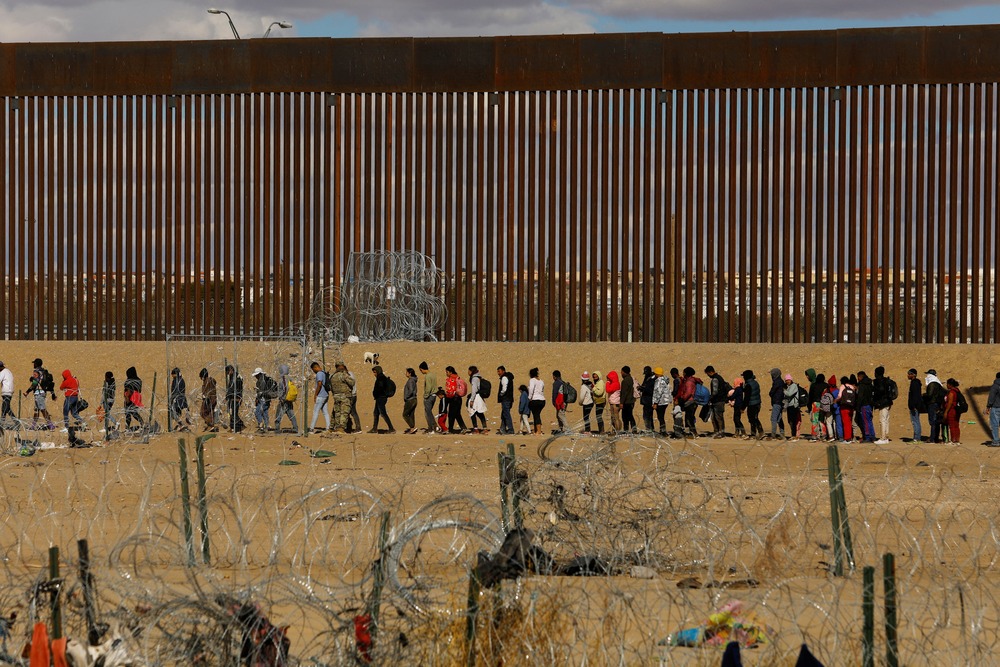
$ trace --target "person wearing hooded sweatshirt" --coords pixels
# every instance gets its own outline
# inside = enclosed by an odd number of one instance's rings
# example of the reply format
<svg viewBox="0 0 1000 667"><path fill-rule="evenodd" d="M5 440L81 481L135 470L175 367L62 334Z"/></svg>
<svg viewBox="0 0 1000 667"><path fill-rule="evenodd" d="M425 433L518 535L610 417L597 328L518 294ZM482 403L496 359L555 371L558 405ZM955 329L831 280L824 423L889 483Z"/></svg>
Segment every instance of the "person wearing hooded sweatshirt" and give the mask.
<svg viewBox="0 0 1000 667"><path fill-rule="evenodd" d="M920 416L925 410L925 405L923 399L923 388L918 376L916 369L912 368L907 371L907 377L909 381L907 400L907 404L913 430L913 442L921 442L922 438L921 418Z"/></svg>
<svg viewBox="0 0 1000 667"><path fill-rule="evenodd" d="M741 374L744 380L744 392L746 405L747 415L751 430L750 435L751 438L760 439L764 437L765 432L759 417L762 403L761 390L760 386L752 370L748 369Z"/></svg>
<svg viewBox="0 0 1000 667"><path fill-rule="evenodd" d="M930 427L930 442L935 443L940 442L941 410L945 397L945 390L934 369L930 369L926 372L925 379L925 383L924 402L927 408L928 419Z"/></svg>
<svg viewBox="0 0 1000 667"><path fill-rule="evenodd" d="M770 373L772 384L769 393L772 407L771 418L772 431L771 432L771 438L776 439L784 439L784 422L783 418L784 406L784 397L785 385L782 379L780 369L776 368L771 368Z"/></svg>
<svg viewBox="0 0 1000 667"><path fill-rule="evenodd" d="M484 400L481 395L482 377L477 366L470 366L468 369L469 381L469 389L466 398L467 409L470 416L472 433L488 433L487 422L486 417L487 407ZM481 422L481 426L476 425Z"/></svg>
<svg viewBox="0 0 1000 667"><path fill-rule="evenodd" d="M265 373L262 368L258 367L253 370L252 376L255 380L255 408L254 412L258 431L262 433L267 431L268 426L271 401L280 397L280 387L276 381Z"/></svg>
<svg viewBox="0 0 1000 667"><path fill-rule="evenodd" d="M118 425L112 414L112 411L115 400L116 390L116 381L112 371L105 372L105 379L102 387L101 398L101 406L104 413L105 439L110 440L113 432L117 429Z"/></svg>
<svg viewBox="0 0 1000 667"><path fill-rule="evenodd" d="M592 389L593 385L590 377L590 373L585 371L581 377L581 385L578 392L580 405L583 411L584 427L584 433L587 434L591 433L591 425L590 416L594 407L594 401Z"/></svg>
<svg viewBox="0 0 1000 667"><path fill-rule="evenodd" d="M880 366L875 369L873 400L873 408L879 411L880 427L881 434L876 444L887 444L890 442L889 435L889 430L890 412L893 402L891 395L891 381L885 374L885 370L884 366Z"/></svg>
<svg viewBox="0 0 1000 667"><path fill-rule="evenodd" d="M805 372L808 382L809 405L801 407L806 408L810 420L811 428L811 435L814 440L820 440L823 436L823 420L820 414L819 404L820 400L827 387L824 381L818 381L817 372L812 368L808 368Z"/></svg>
<svg viewBox="0 0 1000 667"><path fill-rule="evenodd" d="M673 394L671 384L664 376L662 367L656 367L654 371L655 380L652 398L652 406L656 414L659 425L659 434L666 436L667 434L666 423L665 418L667 410L673 402Z"/></svg>
<svg viewBox="0 0 1000 667"><path fill-rule="evenodd" d="M747 436L742 420L742 416L746 408L746 397L744 389L744 378L739 376L734 379L732 385L732 389L728 392L727 403L733 408L734 430L734 436L745 440Z"/></svg>
<svg viewBox="0 0 1000 667"><path fill-rule="evenodd" d="M229 415L229 427L232 432L240 432L246 427L240 415L240 411L243 398L244 384L242 376L238 373L233 365L225 365L225 398Z"/></svg>
<svg viewBox="0 0 1000 667"><path fill-rule="evenodd" d="M68 369L62 372L63 381L58 388L64 391L64 404L63 408L64 422L67 429L71 429L70 416L74 419L73 425L77 428L84 428L84 423L79 414L79 382L71 373ZM71 444L75 437L75 434L70 436Z"/></svg>
<svg viewBox="0 0 1000 667"><path fill-rule="evenodd" d="M693 367L687 366L683 371L683 376L675 400L682 410L684 414L684 427L688 434L693 437L697 437L696 414L698 406L695 400L695 393L697 385L702 383L701 379L695 376L695 371Z"/></svg>
<svg viewBox="0 0 1000 667"><path fill-rule="evenodd" d="M874 443L876 439L873 421L874 393L874 384L865 371L857 371L858 381L857 387L858 397L858 406L856 410L856 421L862 433L862 442Z"/></svg>
<svg viewBox="0 0 1000 667"><path fill-rule="evenodd" d="M946 381L947 391L945 401L943 408L943 418L948 430L949 443L955 445L960 444L960 414L958 411L959 387L959 383L955 378L950 378Z"/></svg>
<svg viewBox="0 0 1000 667"><path fill-rule="evenodd" d="M606 382L598 371L594 371L591 375L592 386L592 393L594 401L595 411L595 416L598 429L598 434L603 434L605 423L603 418L603 414L607 403L607 387Z"/></svg>
<svg viewBox="0 0 1000 667"><path fill-rule="evenodd" d="M840 412L840 406L838 401L839 393L839 387L836 376L833 372L829 378L828 383L833 402L831 413L832 414L834 427L830 434L831 439L839 440L843 440L843 427Z"/></svg>
<svg viewBox="0 0 1000 667"><path fill-rule="evenodd" d="M552 389L552 395L553 405L556 411L557 421L557 432L561 433L567 431L566 413L567 407L566 394L560 370L553 370L552 375L553 382Z"/></svg>
<svg viewBox="0 0 1000 667"><path fill-rule="evenodd" d="M282 391L277 401L274 431L280 434L281 430L281 423L283 415L287 414L291 422L294 432L298 434L298 429L294 406L294 401L287 400L289 389L289 379L290 367L286 364L282 364L278 366L279 380Z"/></svg>
<svg viewBox="0 0 1000 667"><path fill-rule="evenodd" d="M622 431L621 409L621 385L617 371L612 370L607 373L606 378L606 393L611 419L611 430L616 433Z"/></svg>
<svg viewBox="0 0 1000 667"><path fill-rule="evenodd" d="M647 432L653 432L654 428L653 416L654 412L652 405L652 396L655 386L656 377L651 367L647 365L643 370L643 379L640 385L640 403L642 407L642 415L644 423L644 430Z"/></svg>
<svg viewBox="0 0 1000 667"><path fill-rule="evenodd" d="M179 368L176 367L171 370L168 403L171 417L181 430L189 431L192 424L189 412L189 407L186 394L186 383Z"/></svg>
<svg viewBox="0 0 1000 667"><path fill-rule="evenodd" d="M215 417L218 399L217 384L216 380L210 376L207 368L202 368L199 373L199 377L202 381L202 395L201 416L205 422L206 431L211 432L217 432L218 428Z"/></svg>
<svg viewBox="0 0 1000 667"><path fill-rule="evenodd" d="M710 365L704 369L709 378L709 412L713 429L713 438L719 438L724 437L725 425L724 413L731 388L721 375L715 371L714 366Z"/></svg>
<svg viewBox="0 0 1000 667"><path fill-rule="evenodd" d="M785 388L784 390L783 405L787 415L790 437L791 441L798 441L800 433L801 417L801 411L799 403L799 385L794 380L791 374L785 374L784 379Z"/></svg>
<svg viewBox="0 0 1000 667"><path fill-rule="evenodd" d="M372 372L375 377L372 395L375 402L374 415L374 422L372 428L367 432L373 434L378 432L378 427L380 416L385 420L389 434L396 433L390 419L386 408L386 404L388 399L388 382L381 366L377 365L372 368Z"/></svg>
<svg viewBox="0 0 1000 667"><path fill-rule="evenodd" d="M622 429L627 432L635 432L637 424L634 415L636 385L629 366L622 366L621 387Z"/></svg>
<svg viewBox="0 0 1000 667"><path fill-rule="evenodd" d="M852 422L857 399L857 388L852 379L846 376L842 376L837 398L842 426L842 430L841 434L844 442L853 442L853 429Z"/></svg>
<svg viewBox="0 0 1000 667"><path fill-rule="evenodd" d="M1000 447L1000 372L998 372L993 383L990 388L987 401L987 407L992 439L988 446L993 447Z"/></svg>
<svg viewBox="0 0 1000 667"><path fill-rule="evenodd" d="M141 394L142 390L142 381L137 374L135 366L127 368L123 391L126 429L131 430L132 428L131 423L133 418L137 420L140 428L145 427L145 423L140 413L140 408L144 407Z"/></svg>

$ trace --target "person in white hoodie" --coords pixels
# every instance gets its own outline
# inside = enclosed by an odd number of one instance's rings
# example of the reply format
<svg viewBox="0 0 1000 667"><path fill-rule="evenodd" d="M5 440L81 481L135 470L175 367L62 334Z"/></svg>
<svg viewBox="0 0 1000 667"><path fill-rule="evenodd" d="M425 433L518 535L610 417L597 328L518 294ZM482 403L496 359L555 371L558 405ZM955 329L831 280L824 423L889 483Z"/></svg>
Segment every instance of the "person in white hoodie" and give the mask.
<svg viewBox="0 0 1000 667"><path fill-rule="evenodd" d="M487 412L487 407L484 400L480 394L481 386L481 376L476 366L470 366L468 369L469 379L469 388L467 398L467 407L471 420L471 426L473 433L487 433L488 431L485 413ZM477 420L481 422L481 426L477 426Z"/></svg>
<svg viewBox="0 0 1000 667"><path fill-rule="evenodd" d="M935 443L940 442L940 435L942 416L941 410L943 406L946 393L944 386L936 375L936 370L930 368L925 375L925 385L924 400L927 407L928 420L930 427L930 442Z"/></svg>
<svg viewBox="0 0 1000 667"><path fill-rule="evenodd" d="M12 397L15 391L14 384L14 377L11 371L0 360L0 397L2 397L2 412L0 412L0 421L5 421L9 418L12 420L17 420L11 408Z"/></svg>
<svg viewBox="0 0 1000 667"><path fill-rule="evenodd" d="M593 386L589 372L584 372L581 377L581 386L579 392L579 401L583 411L584 425L584 433L591 433L591 425L590 416L594 407L594 401L592 389Z"/></svg>

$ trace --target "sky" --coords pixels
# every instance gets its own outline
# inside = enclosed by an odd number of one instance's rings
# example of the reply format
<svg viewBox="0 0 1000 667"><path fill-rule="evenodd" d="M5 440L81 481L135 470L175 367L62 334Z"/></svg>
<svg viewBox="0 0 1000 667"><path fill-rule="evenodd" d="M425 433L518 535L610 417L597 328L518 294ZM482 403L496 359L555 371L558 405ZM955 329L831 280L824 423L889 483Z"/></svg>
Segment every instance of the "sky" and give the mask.
<svg viewBox="0 0 1000 667"><path fill-rule="evenodd" d="M273 21L291 21L292 29L273 28L271 38L301 37L466 36L632 32L686 32L800 30L896 26L951 25L1000 23L1000 1L930 0L418 0L220 0L206 0L229 12L242 38L259 38ZM190 0L0 0L0 42L69 42L234 39L226 17L205 12L212 5Z"/></svg>

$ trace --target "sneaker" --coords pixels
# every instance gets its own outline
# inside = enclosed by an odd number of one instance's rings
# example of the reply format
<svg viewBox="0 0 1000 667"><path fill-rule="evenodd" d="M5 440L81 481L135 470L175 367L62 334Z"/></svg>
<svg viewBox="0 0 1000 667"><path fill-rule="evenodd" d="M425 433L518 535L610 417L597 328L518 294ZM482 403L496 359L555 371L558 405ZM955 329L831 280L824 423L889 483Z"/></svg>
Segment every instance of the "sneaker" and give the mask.
<svg viewBox="0 0 1000 667"><path fill-rule="evenodd" d="M390 429L386 432L389 434L395 434L396 432L396 430L394 429Z"/></svg>
<svg viewBox="0 0 1000 667"><path fill-rule="evenodd" d="M989 442L984 444L988 447L993 447L995 448L1000 447L1000 442Z"/></svg>
<svg viewBox="0 0 1000 667"><path fill-rule="evenodd" d="M890 440L884 438L875 441L875 444L879 444L881 445L885 444L889 444Z"/></svg>

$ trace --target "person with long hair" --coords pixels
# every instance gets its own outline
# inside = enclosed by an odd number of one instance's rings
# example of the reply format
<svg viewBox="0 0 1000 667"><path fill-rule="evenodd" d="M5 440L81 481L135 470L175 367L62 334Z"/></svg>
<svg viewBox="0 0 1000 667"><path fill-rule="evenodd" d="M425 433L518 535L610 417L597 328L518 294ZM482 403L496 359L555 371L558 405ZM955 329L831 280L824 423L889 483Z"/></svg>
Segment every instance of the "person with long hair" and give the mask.
<svg viewBox="0 0 1000 667"><path fill-rule="evenodd" d="M528 388L529 406L532 416L532 433L539 436L542 432L541 412L545 405L544 383L539 377L539 369L535 367L529 370L529 381Z"/></svg>
<svg viewBox="0 0 1000 667"><path fill-rule="evenodd" d="M444 389L447 406L448 433L456 433L455 428L456 420L460 428L458 434L468 430L462 415L462 403L464 396L467 392L467 383L460 377L453 366L447 366L445 370L446 376ZM464 385L465 391L461 390Z"/></svg>
<svg viewBox="0 0 1000 667"><path fill-rule="evenodd" d="M611 419L611 428L612 432L617 433L621 431L623 426L621 415L622 408L621 403L621 383L617 371L611 370L606 377L606 391Z"/></svg>

